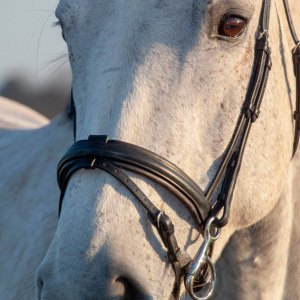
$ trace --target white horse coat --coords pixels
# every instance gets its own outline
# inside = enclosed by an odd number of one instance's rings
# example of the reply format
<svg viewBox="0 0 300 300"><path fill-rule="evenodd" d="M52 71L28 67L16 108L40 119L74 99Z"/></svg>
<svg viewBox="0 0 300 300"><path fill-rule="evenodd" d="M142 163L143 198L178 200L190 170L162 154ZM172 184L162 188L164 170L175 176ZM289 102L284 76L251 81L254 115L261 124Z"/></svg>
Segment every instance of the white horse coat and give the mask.
<svg viewBox="0 0 300 300"><path fill-rule="evenodd" d="M45 117L23 105L8 99L0 98L0 105L0 147L1 151L0 172L1 176L0 185L1 194L0 209L1 213L0 222L0 267L0 299L35 299L35 271L46 252L56 227L57 219L57 201L59 193L56 182L56 163L66 147L72 140L71 124L70 120L63 116L58 117L50 123Z"/></svg>
<svg viewBox="0 0 300 300"><path fill-rule="evenodd" d="M175 1L123 1L119 0L86 2L78 0L61 0L57 11L69 48L74 81L73 85L77 115L77 139L85 139L91 134L107 134L114 138L136 144L160 154L179 166L204 189L213 177L232 134L245 96L253 62L253 48L262 1L203 1L199 0ZM32 299L35 292L33 284L37 267L37 299L43 299L167 299L171 293L174 277L158 235L153 229L141 205L114 179L100 171L79 171L72 177L65 195L61 218L57 222L57 209L59 193L56 183L56 165L63 152L72 141L72 124L64 115L59 117L41 129L5 134L1 144L1 173L4 179L0 183L1 196L0 241L1 252L0 261L0 294L3 299ZM218 287L213 299L300 299L299 277L300 273L298 246L300 241L299 230L298 171L298 156L291 162L293 135L292 114L295 96L294 81L290 51L292 44L281 1L272 1L270 31L273 67L261 109L261 114L251 133L234 196L230 222L223 230L216 245L213 259L217 261ZM179 242L193 257L202 240L194 228L190 214L168 191L144 178L131 173L134 179L157 206L164 209L174 222ZM234 40L220 40L216 37L219 20L228 12L242 16L248 20L247 28L240 39ZM295 1L290 0L291 11L300 13ZM296 28L300 28L300 18L294 17Z"/></svg>

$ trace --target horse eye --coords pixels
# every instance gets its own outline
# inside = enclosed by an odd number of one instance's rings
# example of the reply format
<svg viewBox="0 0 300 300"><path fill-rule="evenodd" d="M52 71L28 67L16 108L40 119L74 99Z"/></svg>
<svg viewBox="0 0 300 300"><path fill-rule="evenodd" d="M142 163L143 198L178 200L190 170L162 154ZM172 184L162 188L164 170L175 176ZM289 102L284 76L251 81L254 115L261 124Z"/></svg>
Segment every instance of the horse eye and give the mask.
<svg viewBox="0 0 300 300"><path fill-rule="evenodd" d="M240 17L236 16L225 16L221 21L219 25L218 32L219 35L227 37L234 38L238 37L244 32L247 23L246 20Z"/></svg>

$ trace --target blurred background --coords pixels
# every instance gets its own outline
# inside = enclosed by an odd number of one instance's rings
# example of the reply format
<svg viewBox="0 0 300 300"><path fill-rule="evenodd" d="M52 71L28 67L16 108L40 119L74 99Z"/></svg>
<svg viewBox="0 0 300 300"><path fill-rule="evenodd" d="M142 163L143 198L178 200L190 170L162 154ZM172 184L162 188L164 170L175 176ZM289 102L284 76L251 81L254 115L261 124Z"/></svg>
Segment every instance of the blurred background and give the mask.
<svg viewBox="0 0 300 300"><path fill-rule="evenodd" d="M0 35L1 39L0 48L0 95L6 97L10 98L29 106L45 115L49 118L52 118L67 107L70 98L71 80L71 74L68 59L66 45L61 36L61 31L60 27L56 26L55 9L59 1L57 0L0 0Z"/></svg>

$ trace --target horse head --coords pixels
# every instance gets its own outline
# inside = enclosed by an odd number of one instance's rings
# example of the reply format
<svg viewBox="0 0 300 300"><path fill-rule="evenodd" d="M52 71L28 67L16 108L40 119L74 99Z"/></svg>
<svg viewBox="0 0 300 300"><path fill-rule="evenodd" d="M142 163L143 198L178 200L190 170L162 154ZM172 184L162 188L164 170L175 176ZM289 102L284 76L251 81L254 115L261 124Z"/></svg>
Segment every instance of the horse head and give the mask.
<svg viewBox="0 0 300 300"><path fill-rule="evenodd" d="M76 111L76 140L86 140L91 135L107 135L113 139L137 145L158 154L179 167L200 186L205 193L216 174L231 140L244 104L255 59L255 45L259 31L262 1L254 0L250 1L156 0L140 1L103 0L99 1L61 0L56 11L68 47L73 76L73 92ZM80 169L71 177L66 190L56 233L48 251L37 272L38 299L166 299L173 293L175 276L159 234L150 221L144 208L135 196L118 180L102 170L88 170ZM251 130L233 196L230 219L215 245L212 260L216 261L230 238L235 232L252 225L266 217L276 206L285 182L292 155L293 133L291 95L286 84L292 77L292 65L290 57L283 50L287 44L287 37L282 36L283 6L271 5L269 43L272 49L272 59L277 62L270 74L259 117ZM168 188L132 170L126 173L131 179L157 207L168 215L174 224L179 246L193 258L204 239L192 214ZM213 195L210 205L217 201Z"/></svg>

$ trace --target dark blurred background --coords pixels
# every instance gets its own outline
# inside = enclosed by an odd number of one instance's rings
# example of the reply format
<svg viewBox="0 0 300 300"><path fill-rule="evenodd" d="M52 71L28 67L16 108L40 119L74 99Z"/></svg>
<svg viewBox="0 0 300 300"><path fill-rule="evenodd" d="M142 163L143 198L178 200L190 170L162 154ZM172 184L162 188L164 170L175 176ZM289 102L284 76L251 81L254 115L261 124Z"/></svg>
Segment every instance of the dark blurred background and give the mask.
<svg viewBox="0 0 300 300"><path fill-rule="evenodd" d="M70 98L70 84L69 75L66 71L65 77L63 74L58 74L55 80L51 80L46 84L41 86L32 82L27 80L26 76L23 74L17 74L5 80L0 90L0 95L14 100L26 105L36 110L49 118L53 118L60 112L67 108L68 103Z"/></svg>
<svg viewBox="0 0 300 300"><path fill-rule="evenodd" d="M56 21L55 10L58 0L28 0L24 1L16 0L0 0L0 35L1 39L0 56L0 95L20 102L40 112L49 118L52 118L67 107L70 98L71 74L68 62L66 46L61 36L61 31L59 27L54 25Z"/></svg>

